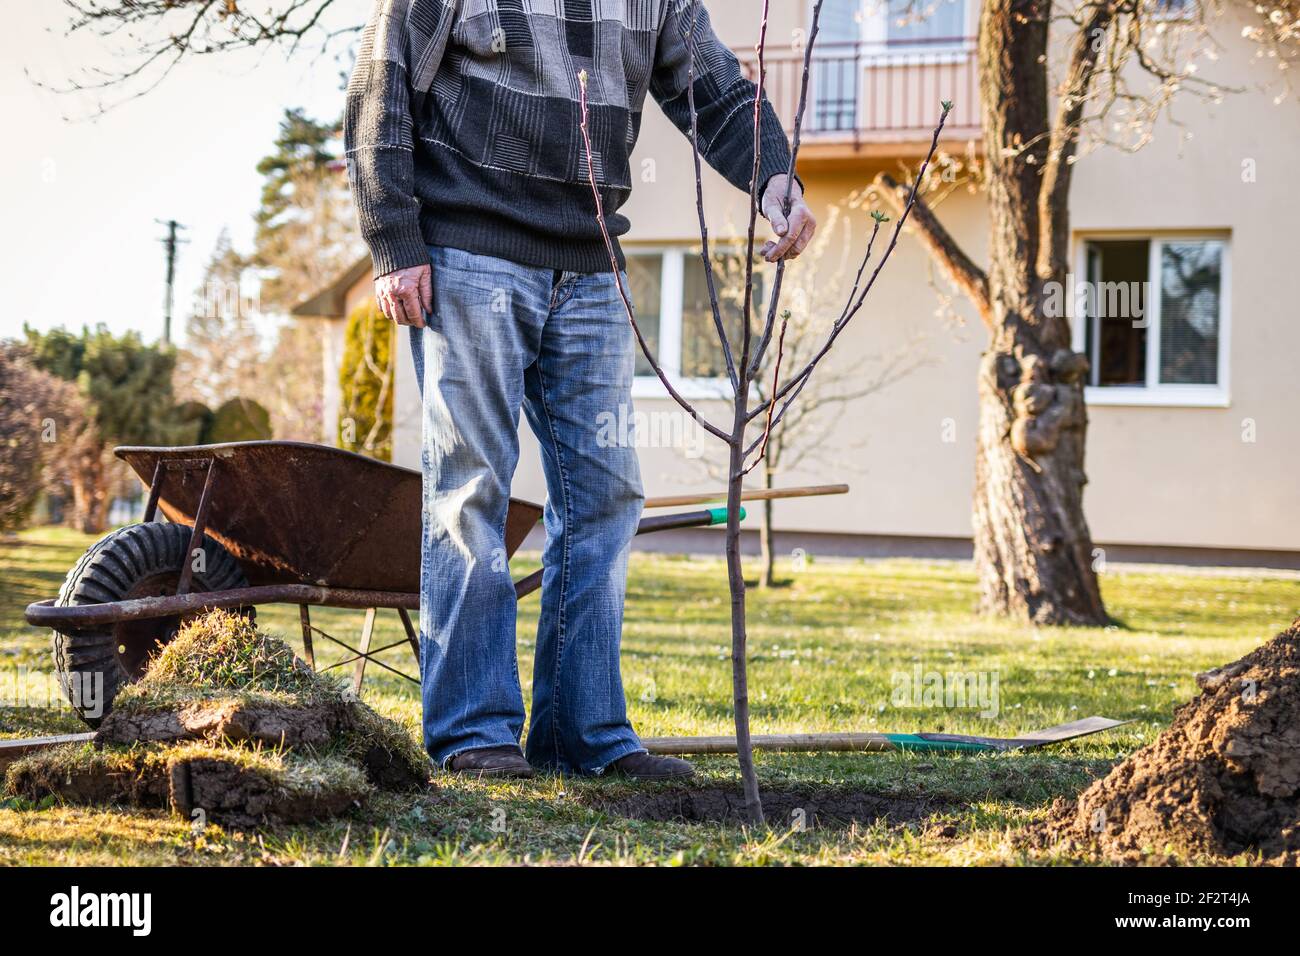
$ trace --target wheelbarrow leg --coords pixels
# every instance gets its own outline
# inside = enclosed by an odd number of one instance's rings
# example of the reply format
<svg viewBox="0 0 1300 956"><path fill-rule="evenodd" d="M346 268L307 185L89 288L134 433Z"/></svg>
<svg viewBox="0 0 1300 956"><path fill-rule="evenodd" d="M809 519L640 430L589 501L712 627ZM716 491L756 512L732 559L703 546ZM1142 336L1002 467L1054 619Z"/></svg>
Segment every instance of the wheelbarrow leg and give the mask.
<svg viewBox="0 0 1300 956"><path fill-rule="evenodd" d="M194 523L175 594L182 595L188 593L194 571L194 562L195 552L199 550L204 539L205 527L208 513L216 463L216 459L210 459L207 464L203 486L194 518Z"/></svg>
<svg viewBox="0 0 1300 956"><path fill-rule="evenodd" d="M353 683L353 691L355 695L360 696L365 670L372 641L373 630L377 612L376 608L372 607L367 609L358 652L358 658L354 666Z"/></svg>
<svg viewBox="0 0 1300 956"><path fill-rule="evenodd" d="M163 462L161 457L155 465L152 480L150 484L149 495L143 517L145 524L155 520L162 486L162 481L164 473Z"/></svg>
<svg viewBox="0 0 1300 956"><path fill-rule="evenodd" d="M398 612L405 630L408 641L412 649L417 665L419 664L420 658L420 651L417 633L413 625L408 612L405 608L398 607Z"/></svg>
<svg viewBox="0 0 1300 956"><path fill-rule="evenodd" d="M314 653L313 639L308 604L299 605L300 613L300 620L303 642L305 660L314 672L316 668Z"/></svg>

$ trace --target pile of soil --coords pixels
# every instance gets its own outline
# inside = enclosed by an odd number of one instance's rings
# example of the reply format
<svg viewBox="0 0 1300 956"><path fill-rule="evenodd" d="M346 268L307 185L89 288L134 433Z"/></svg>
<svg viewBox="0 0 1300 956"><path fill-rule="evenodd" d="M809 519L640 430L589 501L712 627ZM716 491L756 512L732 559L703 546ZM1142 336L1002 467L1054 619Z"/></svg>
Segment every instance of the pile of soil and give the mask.
<svg viewBox="0 0 1300 956"><path fill-rule="evenodd" d="M71 803L124 803L148 807L167 807L190 818L199 809L213 822L236 826L297 822L337 815L377 790L411 790L428 787L431 767L424 752L405 730L345 693L340 683L313 672L281 641L261 633L252 622L237 614L216 611L190 622L153 658L142 680L121 690L91 743L55 748L22 758L7 768L5 791L36 801L50 794Z"/></svg>
<svg viewBox="0 0 1300 956"><path fill-rule="evenodd" d="M1138 751L1084 791L1075 802L1057 800L1047 820L1028 833L1031 846L1055 846L1068 852L1096 854L1118 862L1148 862L1170 854L1225 858L1247 853L1282 865L1300 863L1300 622L1298 618L1290 628L1234 663L1197 676L1202 693L1176 711L1172 725L1151 744Z"/></svg>

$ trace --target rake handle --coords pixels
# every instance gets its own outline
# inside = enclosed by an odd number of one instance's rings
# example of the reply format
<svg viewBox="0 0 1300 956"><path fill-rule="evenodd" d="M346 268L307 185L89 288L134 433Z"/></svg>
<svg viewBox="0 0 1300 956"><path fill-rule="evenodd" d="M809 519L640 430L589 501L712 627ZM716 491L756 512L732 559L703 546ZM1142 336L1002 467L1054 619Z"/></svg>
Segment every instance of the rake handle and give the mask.
<svg viewBox="0 0 1300 956"><path fill-rule="evenodd" d="M784 488L744 490L741 496L742 501L768 500L820 496L846 494L850 490L848 484L833 484ZM668 496L647 499L643 505L647 509L687 506L725 500L728 493L724 490L718 492Z"/></svg>
<svg viewBox="0 0 1300 956"><path fill-rule="evenodd" d="M888 752L899 749L882 733L815 733L811 734L757 735L751 736L751 746L757 751L794 752ZM735 736L686 737L642 738L642 744L651 754L668 755L735 754L738 750Z"/></svg>

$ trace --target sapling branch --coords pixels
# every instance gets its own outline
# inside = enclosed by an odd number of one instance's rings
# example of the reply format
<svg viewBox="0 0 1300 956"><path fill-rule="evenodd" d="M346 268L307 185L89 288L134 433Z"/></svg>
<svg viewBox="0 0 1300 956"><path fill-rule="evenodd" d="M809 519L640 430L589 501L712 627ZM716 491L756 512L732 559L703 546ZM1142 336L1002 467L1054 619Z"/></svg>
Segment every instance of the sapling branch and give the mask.
<svg viewBox="0 0 1300 956"><path fill-rule="evenodd" d="M824 344L803 368L765 402L759 404L750 414L750 420L765 411L768 404L778 401L807 378L832 347L839 335L860 309L884 266L889 260L897 244L901 232L916 201L917 192L937 149L939 139L952 107L951 101L944 101L939 122L934 131L926 158L919 168L902 211L895 224L889 243L851 310L842 320L835 323ZM878 223L886 220L877 212L872 214Z"/></svg>
<svg viewBox="0 0 1300 956"><path fill-rule="evenodd" d="M870 261L874 245L881 223L886 220L882 217L872 215L873 227L862 260L856 273L853 285L845 301L845 305L836 323L844 322L858 293L865 270Z"/></svg>
<svg viewBox="0 0 1300 956"><path fill-rule="evenodd" d="M791 314L789 310L785 310L782 314L782 320L772 378L772 390L774 394L778 387L781 362L784 354L784 346L786 334ZM742 469L742 477L754 469L766 456L774 422L772 413L775 408L775 404L769 404L767 417L764 430L761 439L761 447L758 455L752 463ZM748 449L745 454L747 457Z"/></svg>
<svg viewBox="0 0 1300 956"><path fill-rule="evenodd" d="M701 253L711 314L722 350L728 377L734 393L740 386L732 348L722 317L716 285L715 271L710 244L710 236L704 207L701 153L699 146L698 112L695 103L695 31L697 26L699 9L698 4L693 4L690 28L681 32L688 52L687 95L690 122L695 181L696 206L701 238Z"/></svg>
<svg viewBox="0 0 1300 956"><path fill-rule="evenodd" d="M740 392L746 389L752 375L750 364L752 332L751 319L753 300L753 261L757 222L760 206L759 188L760 190L762 113L766 79L766 39L770 0L763 0L758 40L756 45L757 77L753 107L753 157L749 196L750 202L746 249L745 287L741 312L743 325L740 378L737 399L741 400Z"/></svg>
<svg viewBox="0 0 1300 956"><path fill-rule="evenodd" d="M781 213L788 217L791 208L797 158L802 142L802 130L810 78L812 53L819 31L819 19L824 0L816 0L812 9L810 29L805 47L798 104L795 115L791 149ZM749 365L750 378L757 374L768 347L773 330L787 262L783 259L777 263L771 295L763 330ZM748 253L752 258L752 245Z"/></svg>
<svg viewBox="0 0 1300 956"><path fill-rule="evenodd" d="M875 242L882 222L888 221L888 217L876 212L872 212L873 225L863 257L856 274L853 285L838 318L832 326L833 330L842 326L865 299L865 289L859 294L862 277L871 258ZM761 402L750 414L751 421L759 415L768 412L772 428L784 418L785 412L797 397L810 377L810 373L804 375L803 379L785 399L781 411L772 418L770 412L775 406L780 395L785 395L785 390L781 390L779 394L775 382L770 398ZM761 436L746 448L746 455L752 452L762 441ZM825 345L821 351L827 350L830 345Z"/></svg>
<svg viewBox="0 0 1300 956"><path fill-rule="evenodd" d="M598 185L595 176L588 122L587 75L585 70L579 73L580 96L581 132L587 157L588 177L595 201L597 221L610 259L612 272L623 306L642 352L670 396L705 430L724 441L730 441L729 435L703 417L674 387L653 354L635 317L634 308L623 282L612 240L608 230Z"/></svg>

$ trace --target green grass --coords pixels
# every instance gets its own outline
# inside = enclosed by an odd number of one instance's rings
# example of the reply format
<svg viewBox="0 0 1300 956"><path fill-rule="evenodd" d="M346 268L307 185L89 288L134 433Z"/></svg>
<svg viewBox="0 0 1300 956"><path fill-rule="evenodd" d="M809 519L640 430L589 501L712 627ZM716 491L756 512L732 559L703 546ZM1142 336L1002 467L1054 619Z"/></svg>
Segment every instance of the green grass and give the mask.
<svg viewBox="0 0 1300 956"><path fill-rule="evenodd" d="M750 592L751 688L754 731L938 731L1008 736L1094 714L1135 721L1120 730L1034 753L950 756L895 754L758 755L761 784L771 789L851 790L935 800L940 809L922 823L794 830L782 819L762 833L728 825L637 822L598 809L634 791L625 781L547 777L515 783L485 783L440 776L437 792L421 797L382 795L348 817L322 824L248 834L190 830L187 821L158 812L52 806L38 810L17 800L0 812L0 863L421 864L489 863L870 864L1070 863L1016 849L1008 838L1059 796L1069 796L1164 728L1174 707L1195 693L1194 673L1234 659L1283 628L1300 612L1296 576L1111 569L1103 578L1104 595L1120 626L1103 629L1039 630L976 618L972 568L960 562L891 561L810 563L783 589ZM730 733L729 615L722 561L637 555L632 561L623 652L625 687L634 724L644 736ZM61 699L50 669L48 635L24 624L22 606L51 595L90 539L59 529L41 529L0 544L0 737L81 730ZM982 718L978 708L896 706L891 699L897 675L910 675L919 663L923 673L972 672L998 677L998 714ZM380 711L416 732L420 704L413 684L372 666L364 697ZM530 693L536 597L520 608L520 680ZM314 609L313 622L355 645L363 613ZM697 758L697 787L738 784L733 757ZM259 610L259 625L297 645L297 608L270 607ZM375 644L402 640L395 613L382 613ZM382 658L399 670L415 673L408 649L398 646ZM349 655L317 639L317 660L326 665ZM517 563L517 574L537 566L533 557Z"/></svg>

